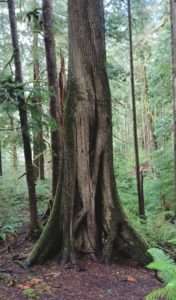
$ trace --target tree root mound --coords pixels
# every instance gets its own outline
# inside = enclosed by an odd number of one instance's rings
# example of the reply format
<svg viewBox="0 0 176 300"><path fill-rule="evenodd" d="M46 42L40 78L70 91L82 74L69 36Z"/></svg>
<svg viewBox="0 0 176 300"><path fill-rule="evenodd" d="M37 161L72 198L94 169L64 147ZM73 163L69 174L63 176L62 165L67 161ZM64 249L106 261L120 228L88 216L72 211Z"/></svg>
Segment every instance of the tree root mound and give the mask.
<svg viewBox="0 0 176 300"><path fill-rule="evenodd" d="M96 299L117 300L140 300L145 299L145 295L149 293L153 289L157 288L160 284L156 279L154 274L142 268L136 263L130 260L119 260L117 264L106 265L89 259L78 261L76 265L59 265L57 260L48 261L45 265L35 266L29 269L23 268L23 264L25 257L29 252L33 246L31 242L25 239L26 233L18 234L17 239L12 242L6 251L0 251L0 268L7 276L0 276L0 300L26 300L31 292L31 299L44 300L92 300Z"/></svg>

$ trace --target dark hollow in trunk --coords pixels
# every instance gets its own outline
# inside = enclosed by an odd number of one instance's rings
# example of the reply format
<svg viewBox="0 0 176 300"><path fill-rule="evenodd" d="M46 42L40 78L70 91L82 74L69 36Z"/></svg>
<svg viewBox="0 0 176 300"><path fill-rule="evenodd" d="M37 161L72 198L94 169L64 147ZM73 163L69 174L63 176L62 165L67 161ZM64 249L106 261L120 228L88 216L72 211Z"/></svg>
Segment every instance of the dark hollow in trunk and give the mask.
<svg viewBox="0 0 176 300"><path fill-rule="evenodd" d="M93 257L101 257L106 261L117 258L121 252L137 260L143 264L148 261L145 244L129 224L121 206L117 191L113 168L111 98L106 70L105 36L104 31L104 13L102 0L69 0L68 6L69 16L69 66L68 93L65 108L64 128L62 134L63 141L61 149L63 156L63 166L59 174L59 182L51 214L42 234L28 259L28 264L41 263L55 254L59 254L63 262L75 262L75 254L79 252L87 254Z"/></svg>

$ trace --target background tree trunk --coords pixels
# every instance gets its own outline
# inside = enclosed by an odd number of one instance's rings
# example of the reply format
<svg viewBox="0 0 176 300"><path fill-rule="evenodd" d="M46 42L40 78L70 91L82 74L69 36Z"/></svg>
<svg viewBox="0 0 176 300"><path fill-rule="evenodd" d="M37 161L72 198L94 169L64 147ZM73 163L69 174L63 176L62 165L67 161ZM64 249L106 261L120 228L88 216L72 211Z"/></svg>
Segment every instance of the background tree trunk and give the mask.
<svg viewBox="0 0 176 300"><path fill-rule="evenodd" d="M145 57L143 58L143 62L141 65L142 75L144 87L143 88L143 96L142 94L143 100L143 106L145 123L146 133L146 143L145 148L147 151L156 150L157 150L158 147L157 142L157 138L155 132L154 119L154 115L152 111L150 110L149 101L148 82L146 65L145 64Z"/></svg>
<svg viewBox="0 0 176 300"><path fill-rule="evenodd" d="M44 31L44 35L46 55L47 66L48 82L49 89L50 105L50 114L53 119L55 123L51 131L52 165L52 190L53 198L55 195L58 182L59 172L59 97L58 82L57 65L56 60L55 43L53 29L52 1L48 0L43 0L43 11Z"/></svg>
<svg viewBox="0 0 176 300"><path fill-rule="evenodd" d="M142 195L141 191L140 174L140 168L139 153L138 140L137 123L136 108L135 89L134 72L133 53L133 48L132 31L132 27L131 8L131 0L128 0L128 15L129 29L129 33L130 53L130 61L131 81L131 94L132 100L133 120L133 124L134 144L135 155L136 165L136 173L137 187L138 203L139 211L139 215L140 217L144 217L145 216L144 203L144 198L140 195Z"/></svg>
<svg viewBox="0 0 176 300"><path fill-rule="evenodd" d="M74 261L76 252L89 254L94 257L101 256L108 261L117 257L121 251L143 263L147 262L146 245L129 225L121 206L117 191L113 168L111 99L106 69L105 38L103 0L69 0L68 4L69 20L69 71L67 100L65 104L65 112L62 150L63 148L63 167L59 178L59 182L54 203L50 217L46 226L28 261L29 265L38 262L42 262L54 254L59 253L64 262Z"/></svg>
<svg viewBox="0 0 176 300"><path fill-rule="evenodd" d="M0 176L3 176L2 161L2 144L0 140Z"/></svg>
<svg viewBox="0 0 176 300"><path fill-rule="evenodd" d="M40 66L39 57L38 40L39 26L39 22L38 18L34 17L33 24L33 58L34 90L34 96L32 99L33 105L34 115L32 112L33 126L34 126L33 133L33 152L34 160L33 158L34 170L35 179L36 181L39 177L43 180L45 178L44 171L44 147L42 121L42 101L40 87ZM37 6L37 5L36 1L34 1L34 7L36 10Z"/></svg>
<svg viewBox="0 0 176 300"><path fill-rule="evenodd" d="M14 172L17 172L18 156L17 153L17 149L16 142L13 142L12 149L12 161ZM15 136L16 132L14 124L14 116L12 115L8 117L10 117L10 123L11 129Z"/></svg>
<svg viewBox="0 0 176 300"><path fill-rule="evenodd" d="M170 0L170 5L171 23L171 32L172 50L172 77L173 95L173 131L174 149L174 191L175 201L176 199L176 4L175 0ZM175 204L175 208L176 210L176 206Z"/></svg>
<svg viewBox="0 0 176 300"><path fill-rule="evenodd" d="M20 51L18 41L17 28L15 12L15 7L14 0L8 0L8 5L10 25L11 33L12 43L14 54L15 72L15 76L16 84L19 85L20 92L18 96L18 106L20 118L22 134L23 143L26 169L26 173L28 190L29 197L30 215L30 230L31 234L35 234L39 229L37 213L37 202L35 186L33 170L32 156L30 140L30 136L28 124L27 111L23 87L23 81L21 64L20 55Z"/></svg>

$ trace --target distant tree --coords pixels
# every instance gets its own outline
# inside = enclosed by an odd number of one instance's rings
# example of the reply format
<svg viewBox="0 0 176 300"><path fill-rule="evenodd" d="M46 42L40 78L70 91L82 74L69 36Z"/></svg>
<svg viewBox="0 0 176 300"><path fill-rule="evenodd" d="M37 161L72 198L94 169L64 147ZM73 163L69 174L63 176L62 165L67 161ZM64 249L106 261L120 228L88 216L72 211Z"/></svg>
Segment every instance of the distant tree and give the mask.
<svg viewBox="0 0 176 300"><path fill-rule="evenodd" d="M69 22L69 66L68 89L62 134L63 141L61 151L63 151L63 167L59 177L56 195L49 220L39 240L35 246L28 260L28 265L44 262L47 258L59 253L64 263L69 262L75 262L75 252L87 253L92 256L102 256L107 261L113 259L122 253L126 254L142 263L146 263L147 259L145 244L129 224L121 206L116 187L113 166L111 98L106 69L105 32L103 0L68 0ZM45 29L51 25L51 14L48 14L48 5L51 1L43 0L44 25ZM53 77L54 75L53 70L50 70Z"/></svg>
<svg viewBox="0 0 176 300"><path fill-rule="evenodd" d="M17 91L17 95L18 107L20 119L22 135L24 151L25 162L26 168L26 174L28 190L29 197L30 217L30 234L35 235L39 229L37 211L37 202L35 186L33 167L32 158L31 146L30 141L30 135L28 123L27 109L26 105L24 92L23 85L23 80L21 63L20 52L19 44L18 39L17 27L15 11L15 5L14 0L7 0L8 6L10 24L12 43L14 55L15 73L15 79Z"/></svg>
<svg viewBox="0 0 176 300"><path fill-rule="evenodd" d="M4 175L3 174L2 163L2 145L0 140L0 176Z"/></svg>
<svg viewBox="0 0 176 300"><path fill-rule="evenodd" d="M17 148L16 141L17 140L13 141L12 142L12 165L15 172L17 172L18 158L17 152ZM16 139L15 134L16 135L15 123L15 119L13 115L14 114L10 115L9 114L10 124L10 128L14 137Z"/></svg>
<svg viewBox="0 0 176 300"><path fill-rule="evenodd" d="M129 33L130 53L130 60L131 80L131 94L132 100L133 120L133 124L134 144L135 153L136 167L136 173L137 187L138 199L139 213L140 217L144 217L145 215L144 197L143 188L141 182L140 166L139 155L138 137L137 124L136 104L135 89L134 71L133 52L133 46L132 27L131 7L131 0L128 0L128 15L129 29Z"/></svg>
<svg viewBox="0 0 176 300"><path fill-rule="evenodd" d="M172 52L172 77L173 95L173 121L174 121L173 125L173 129L174 147L174 180L175 200L176 198L176 4L175 0L170 0L170 5L171 23L171 28Z"/></svg>
<svg viewBox="0 0 176 300"><path fill-rule="evenodd" d="M33 2L33 10L27 13L28 18L31 23L33 38L32 52L33 54L33 79L34 83L33 85L32 108L31 112L33 121L33 152L34 160L33 158L35 180L36 179L40 178L42 181L45 177L44 162L44 142L43 137L42 114L42 103L41 90L41 86L40 79L41 81L40 70L40 62L39 39L39 34L41 30L40 17L40 13L38 4L39 3L35 0Z"/></svg>

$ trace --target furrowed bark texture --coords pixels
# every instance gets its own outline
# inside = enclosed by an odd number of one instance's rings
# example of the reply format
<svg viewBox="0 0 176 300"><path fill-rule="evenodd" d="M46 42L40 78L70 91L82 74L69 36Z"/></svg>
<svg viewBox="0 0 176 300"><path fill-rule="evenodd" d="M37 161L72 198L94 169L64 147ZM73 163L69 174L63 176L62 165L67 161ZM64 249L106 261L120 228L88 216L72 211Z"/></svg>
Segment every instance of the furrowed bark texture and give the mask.
<svg viewBox="0 0 176 300"><path fill-rule="evenodd" d="M12 44L14 53L15 75L16 83L21 85L21 92L18 96L18 107L20 119L22 135L24 150L25 163L26 167L26 172L28 191L29 196L30 216L30 229L31 233L37 232L39 228L38 224L37 209L37 200L36 196L34 176L33 171L32 156L30 140L30 136L28 124L27 109L25 101L24 91L22 86L23 84L22 67L21 69L20 51L18 41L17 26L16 22L15 9L15 5L13 0L7 0L8 5L9 15L11 34L12 40Z"/></svg>
<svg viewBox="0 0 176 300"><path fill-rule="evenodd" d="M52 2L51 0L43 0L43 13L44 31L44 35L46 55L48 82L50 102L50 114L53 119L55 123L55 128L51 128L51 137L52 159L52 188L53 198L55 195L58 182L59 158L59 129L57 128L59 125L59 100L58 81L57 66L56 59L55 44L53 28Z"/></svg>
<svg viewBox="0 0 176 300"><path fill-rule="evenodd" d="M106 69L103 0L69 0L68 8L69 14L69 71L67 100L65 106L65 112L63 138L63 167L60 175L61 183L58 187L51 215L42 235L32 252L28 260L29 265L42 262L55 253L59 253L64 262L74 261L76 252L86 253L94 257L98 256L103 257L107 261L118 257L120 251L144 264L147 260L146 246L129 224L121 207L116 187L113 168L111 106L111 99Z"/></svg>

